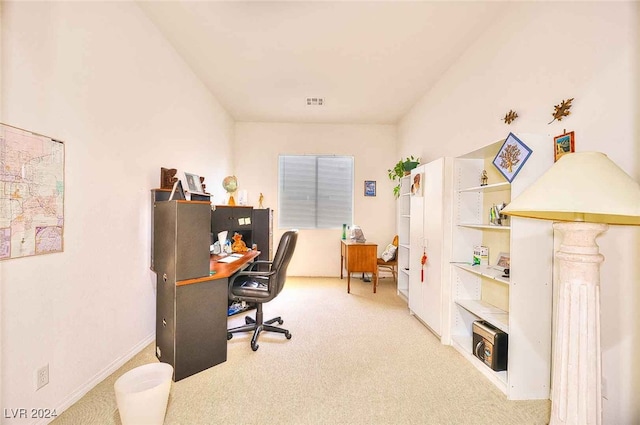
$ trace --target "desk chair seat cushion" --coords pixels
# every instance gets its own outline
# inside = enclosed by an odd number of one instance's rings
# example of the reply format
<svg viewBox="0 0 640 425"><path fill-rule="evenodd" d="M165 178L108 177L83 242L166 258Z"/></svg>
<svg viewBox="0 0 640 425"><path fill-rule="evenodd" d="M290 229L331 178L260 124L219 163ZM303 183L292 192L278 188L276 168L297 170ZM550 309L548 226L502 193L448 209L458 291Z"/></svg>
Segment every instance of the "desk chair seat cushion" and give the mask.
<svg viewBox="0 0 640 425"><path fill-rule="evenodd" d="M233 296L241 297L246 300L250 298L258 300L263 300L269 298L271 294L268 289L268 280L257 277L249 276L242 276L236 279L231 289Z"/></svg>

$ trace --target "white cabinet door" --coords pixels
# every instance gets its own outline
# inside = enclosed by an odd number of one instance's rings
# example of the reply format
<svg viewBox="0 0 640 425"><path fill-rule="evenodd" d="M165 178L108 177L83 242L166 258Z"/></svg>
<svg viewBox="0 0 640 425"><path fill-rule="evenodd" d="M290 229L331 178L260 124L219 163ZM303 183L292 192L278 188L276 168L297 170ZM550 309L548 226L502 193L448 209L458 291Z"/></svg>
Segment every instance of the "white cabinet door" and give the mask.
<svg viewBox="0 0 640 425"><path fill-rule="evenodd" d="M444 255L444 234L443 212L445 208L444 184L445 158L441 158L416 168L412 173L412 184L415 185L419 177L420 189L412 189L411 202L411 217L410 284L409 307L414 314L438 336L442 336L442 316L443 262L448 263L448 259ZM423 266L421 262L423 254L427 254L427 263Z"/></svg>
<svg viewBox="0 0 640 425"><path fill-rule="evenodd" d="M409 266L409 307L410 311L421 319L424 315L424 301L423 290L420 273L421 267L420 261L423 252L424 230L424 210L422 181L424 177L424 170L425 166L422 165L411 171L410 220L410 243ZM419 179L419 183L415 182Z"/></svg>
<svg viewBox="0 0 640 425"><path fill-rule="evenodd" d="M437 335L441 336L442 316L442 264L444 260L443 255L443 217L444 201L443 192L444 158L440 158L425 165L423 186L424 190L423 204L424 214L423 232L424 236L424 250L419 252L420 258L425 251L428 259L424 267L424 282L421 282L423 302L423 314L421 318Z"/></svg>

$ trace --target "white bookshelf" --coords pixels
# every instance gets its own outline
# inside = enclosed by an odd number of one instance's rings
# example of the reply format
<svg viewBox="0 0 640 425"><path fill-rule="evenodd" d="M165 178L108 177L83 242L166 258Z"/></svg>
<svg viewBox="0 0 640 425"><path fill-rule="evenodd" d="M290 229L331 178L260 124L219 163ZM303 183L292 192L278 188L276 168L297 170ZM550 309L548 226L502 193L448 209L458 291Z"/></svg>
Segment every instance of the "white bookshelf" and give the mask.
<svg viewBox="0 0 640 425"><path fill-rule="evenodd" d="M553 139L546 135L515 135L533 151L511 184L503 178L492 162L505 140L501 140L454 159L454 175L451 254L451 345L455 348L511 399L547 399L550 395L553 233L551 224L545 221L509 217L508 223L500 226L489 224L489 208L494 204L508 202L524 190L553 164ZM472 354L472 325L475 320L483 320L508 334L508 362L506 371L495 372ZM477 244L489 247L489 265L471 265L473 249ZM510 277L503 277L503 270L494 267L500 252L510 253ZM488 185L479 185L482 170L488 171Z"/></svg>

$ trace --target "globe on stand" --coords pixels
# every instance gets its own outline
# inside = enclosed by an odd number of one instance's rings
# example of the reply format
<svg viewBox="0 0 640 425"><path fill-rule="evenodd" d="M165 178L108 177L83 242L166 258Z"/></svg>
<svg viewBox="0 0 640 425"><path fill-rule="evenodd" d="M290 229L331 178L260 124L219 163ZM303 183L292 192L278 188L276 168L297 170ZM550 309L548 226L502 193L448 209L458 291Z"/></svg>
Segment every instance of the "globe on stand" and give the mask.
<svg viewBox="0 0 640 425"><path fill-rule="evenodd" d="M237 178L234 176L228 176L223 179L222 185L225 190L229 195L229 198L228 205L232 206L236 206L233 194L237 189L238 185L237 182Z"/></svg>

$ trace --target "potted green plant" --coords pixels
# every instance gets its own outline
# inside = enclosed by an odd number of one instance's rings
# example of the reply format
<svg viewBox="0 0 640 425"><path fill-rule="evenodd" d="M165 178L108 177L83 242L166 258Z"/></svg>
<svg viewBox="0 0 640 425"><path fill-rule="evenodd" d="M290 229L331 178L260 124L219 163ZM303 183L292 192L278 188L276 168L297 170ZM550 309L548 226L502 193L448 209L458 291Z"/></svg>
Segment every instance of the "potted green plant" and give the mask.
<svg viewBox="0 0 640 425"><path fill-rule="evenodd" d="M416 158L413 156L409 156L404 159L400 159L393 168L388 170L388 175L391 180L398 182L393 191L395 198L399 198L401 187L400 179L406 175L410 174L411 170L412 170L418 166L420 162L420 158Z"/></svg>

